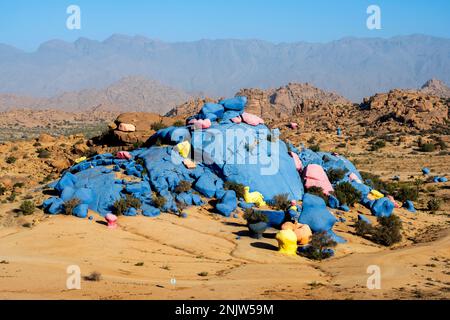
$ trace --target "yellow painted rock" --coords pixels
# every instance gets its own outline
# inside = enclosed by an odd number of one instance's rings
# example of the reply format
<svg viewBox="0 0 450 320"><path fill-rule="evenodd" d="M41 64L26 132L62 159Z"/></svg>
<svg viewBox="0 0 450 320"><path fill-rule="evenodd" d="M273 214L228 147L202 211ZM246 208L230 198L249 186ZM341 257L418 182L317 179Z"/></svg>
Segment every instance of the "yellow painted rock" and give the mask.
<svg viewBox="0 0 450 320"><path fill-rule="evenodd" d="M276 240L278 241L279 251L281 253L288 255L296 255L297 253L297 237L294 231L288 229L286 230L281 230L276 236Z"/></svg>

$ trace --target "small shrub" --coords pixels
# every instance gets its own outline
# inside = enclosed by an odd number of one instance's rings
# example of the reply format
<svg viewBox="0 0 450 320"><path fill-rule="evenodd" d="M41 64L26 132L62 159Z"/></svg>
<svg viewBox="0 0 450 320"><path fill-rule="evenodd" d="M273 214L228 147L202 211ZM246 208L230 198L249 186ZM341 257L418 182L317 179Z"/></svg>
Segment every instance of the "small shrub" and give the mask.
<svg viewBox="0 0 450 320"><path fill-rule="evenodd" d="M113 206L113 210L114 214L119 215L123 215L128 208L134 208L138 210L140 209L142 204L140 200L131 195L127 194L125 198L122 198L116 201Z"/></svg>
<svg viewBox="0 0 450 320"><path fill-rule="evenodd" d="M426 143L421 145L419 150L422 152L434 152L436 148L434 144L430 143Z"/></svg>
<svg viewBox="0 0 450 320"><path fill-rule="evenodd" d="M376 243L381 244L386 246L390 246L396 243L401 241L402 237L401 235L402 223L399 217L395 215L392 215L388 217L381 217L377 219L379 224L375 229L372 238Z"/></svg>
<svg viewBox="0 0 450 320"><path fill-rule="evenodd" d="M155 131L157 131L167 128L167 126L161 122L156 122L151 124L151 129Z"/></svg>
<svg viewBox="0 0 450 320"><path fill-rule="evenodd" d="M407 200L415 201L418 199L419 193L418 189L417 187L407 183L403 183L405 184L400 184L398 188L393 192L395 196L395 198L402 202L404 202Z"/></svg>
<svg viewBox="0 0 450 320"><path fill-rule="evenodd" d="M377 226L373 226L363 221L358 221L355 225L356 233L360 236L365 237L378 244L386 246L390 246L401 241L402 237L401 233L402 227L402 223L399 217L395 215L392 215L388 217L381 217L377 218L378 224Z"/></svg>
<svg viewBox="0 0 450 320"><path fill-rule="evenodd" d="M46 159L51 157L51 152L45 149L39 149L37 150L38 156L38 158L44 158Z"/></svg>
<svg viewBox="0 0 450 320"><path fill-rule="evenodd" d="M191 182L184 180L182 181L180 181L180 182L177 187L176 187L174 191L179 194L185 192L189 192L187 191L191 190L192 186Z"/></svg>
<svg viewBox="0 0 450 320"><path fill-rule="evenodd" d="M236 195L238 199L243 198L244 198L245 190L245 186L242 184L231 181L226 181L224 185L224 188L227 190L231 190L235 191Z"/></svg>
<svg viewBox="0 0 450 320"><path fill-rule="evenodd" d="M73 209L80 204L80 200L76 198L74 198L69 200L64 203L64 209L65 207L64 214L67 215L73 215Z"/></svg>
<svg viewBox="0 0 450 320"><path fill-rule="evenodd" d="M372 230L372 225L362 220L358 220L355 224L355 232L358 236L362 236L363 237L369 234Z"/></svg>
<svg viewBox="0 0 450 320"><path fill-rule="evenodd" d="M199 275L198 276L204 277L208 276L209 273L207 272L201 272L197 274Z"/></svg>
<svg viewBox="0 0 450 320"><path fill-rule="evenodd" d="M262 213L256 212L252 209L246 209L244 213L243 218L246 220L248 224L252 224L260 222L268 222L268 217Z"/></svg>
<svg viewBox="0 0 450 320"><path fill-rule="evenodd" d="M328 258L332 256L331 250L329 250L338 244L325 232L319 232L321 233L316 233L312 235L311 241L309 245L305 250L299 254L310 259L317 260L322 260Z"/></svg>
<svg viewBox="0 0 450 320"><path fill-rule="evenodd" d="M5 194L7 189L2 185L0 185L0 195L4 195Z"/></svg>
<svg viewBox="0 0 450 320"><path fill-rule="evenodd" d="M174 122L173 125L175 127L181 127L185 126L185 123L183 121L179 120L178 120Z"/></svg>
<svg viewBox="0 0 450 320"><path fill-rule="evenodd" d="M18 182L13 185L13 189L19 188L23 188L25 184L22 182Z"/></svg>
<svg viewBox="0 0 450 320"><path fill-rule="evenodd" d="M306 190L307 193L320 197L324 200L327 205L328 203L328 196L324 194L324 192L322 188L317 186L312 186Z"/></svg>
<svg viewBox="0 0 450 320"><path fill-rule="evenodd" d="M97 282L101 280L101 273L97 272L93 272L87 276L84 276L84 280L89 281Z"/></svg>
<svg viewBox="0 0 450 320"><path fill-rule="evenodd" d="M343 179L348 171L349 170L343 169L331 169L327 171L327 175L329 180L333 185Z"/></svg>
<svg viewBox="0 0 450 320"><path fill-rule="evenodd" d="M22 202L19 208L21 213L24 215L30 215L34 213L36 209L36 207L33 201L27 200L26 200Z"/></svg>
<svg viewBox="0 0 450 320"><path fill-rule="evenodd" d="M348 182L343 182L338 184L337 184L335 188L335 195L341 204L346 204L344 205L352 206L356 203L361 199L361 192L357 190Z"/></svg>
<svg viewBox="0 0 450 320"><path fill-rule="evenodd" d="M434 199L429 200L427 204L427 209L433 213L439 210L441 206L441 201L437 199L433 198Z"/></svg>
<svg viewBox="0 0 450 320"><path fill-rule="evenodd" d="M8 164L12 164L16 162L17 160L17 158L13 156L8 156L5 160L6 163Z"/></svg>
<svg viewBox="0 0 450 320"><path fill-rule="evenodd" d="M316 145L312 145L308 148L314 152L320 152L320 144L314 144Z"/></svg>
<svg viewBox="0 0 450 320"><path fill-rule="evenodd" d="M285 211L287 211L290 206L289 194L279 194L274 197L272 205L275 209Z"/></svg>
<svg viewBox="0 0 450 320"><path fill-rule="evenodd" d="M377 151L385 147L386 146L386 142L382 140L378 140L374 142L373 142L371 146L370 151Z"/></svg>
<svg viewBox="0 0 450 320"><path fill-rule="evenodd" d="M35 147L40 147L43 145L39 142L36 142L32 145Z"/></svg>
<svg viewBox="0 0 450 320"><path fill-rule="evenodd" d="M158 195L154 195L152 201L153 201L153 205L157 208L161 209L166 203L166 199L162 196Z"/></svg>
<svg viewBox="0 0 450 320"><path fill-rule="evenodd" d="M134 265L139 267L144 266L144 262L138 262Z"/></svg>

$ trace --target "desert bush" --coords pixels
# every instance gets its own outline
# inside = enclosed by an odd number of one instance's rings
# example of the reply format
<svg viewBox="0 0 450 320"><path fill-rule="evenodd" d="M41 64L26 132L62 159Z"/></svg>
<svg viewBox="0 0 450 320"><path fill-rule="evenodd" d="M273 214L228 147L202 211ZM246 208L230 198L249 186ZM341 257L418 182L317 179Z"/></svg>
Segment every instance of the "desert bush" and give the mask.
<svg viewBox="0 0 450 320"><path fill-rule="evenodd" d="M402 202L404 202L407 200L415 201L418 199L419 193L418 187L410 183L399 183L397 188L392 192L396 199Z"/></svg>
<svg viewBox="0 0 450 320"><path fill-rule="evenodd" d="M433 213L439 210L441 206L441 201L435 198L432 199L427 202L427 206L428 210L432 212Z"/></svg>
<svg viewBox="0 0 450 320"><path fill-rule="evenodd" d="M328 196L324 194L324 192L322 188L317 186L312 186L306 190L307 193L320 197L326 202L324 203L328 203Z"/></svg>
<svg viewBox="0 0 450 320"><path fill-rule="evenodd" d="M343 169L331 169L327 171L327 175L330 182L333 183L333 184L338 182L343 179L348 171L349 170Z"/></svg>
<svg viewBox="0 0 450 320"><path fill-rule="evenodd" d="M101 280L101 273L97 272L92 272L92 273L88 275L83 277L84 280L87 281L92 281L97 282Z"/></svg>
<svg viewBox="0 0 450 320"><path fill-rule="evenodd" d="M16 162L17 160L17 158L13 156L8 156L5 160L6 163L8 164L12 164Z"/></svg>
<svg viewBox="0 0 450 320"><path fill-rule="evenodd" d="M179 193L188 192L190 189L191 191L192 186L191 182L184 180L182 181L180 181L180 183L178 185L174 190L175 192L179 194Z"/></svg>
<svg viewBox="0 0 450 320"><path fill-rule="evenodd" d="M325 232L316 233L312 236L310 244L306 248L300 255L308 258L314 260L322 260L330 257L332 254L329 250L334 247L338 244Z"/></svg>
<svg viewBox="0 0 450 320"><path fill-rule="evenodd" d="M114 214L119 215L123 215L128 208L134 208L138 210L140 209L142 204L140 200L131 195L127 194L125 197L115 201L114 205L113 206L113 210Z"/></svg>
<svg viewBox="0 0 450 320"><path fill-rule="evenodd" d="M38 156L38 158L50 158L51 156L51 152L45 149L40 148L40 149L37 150Z"/></svg>
<svg viewBox="0 0 450 320"><path fill-rule="evenodd" d="M40 147L43 145L39 142L36 142L32 145L35 147Z"/></svg>
<svg viewBox="0 0 450 320"><path fill-rule="evenodd" d="M385 147L386 146L386 142L382 140L377 140L373 142L372 141L370 151L377 151Z"/></svg>
<svg viewBox="0 0 450 320"><path fill-rule="evenodd" d="M4 195L5 194L7 190L6 187L5 187L2 185L0 185L0 195Z"/></svg>
<svg viewBox="0 0 450 320"><path fill-rule="evenodd" d="M352 206L356 203L361 199L361 192L356 189L348 182L343 182L336 185L335 188L334 194L341 204L346 204L344 205Z"/></svg>
<svg viewBox="0 0 450 320"><path fill-rule="evenodd" d="M173 125L175 127L181 127L185 126L185 123L183 121L179 120L178 120L174 122Z"/></svg>
<svg viewBox="0 0 450 320"><path fill-rule="evenodd" d="M226 181L224 185L224 188L227 190L231 190L235 191L236 195L238 199L243 198L244 198L245 190L245 186L242 184L231 181Z"/></svg>
<svg viewBox="0 0 450 320"><path fill-rule="evenodd" d="M320 144L313 144L315 145L310 145L309 149L313 151L314 152L320 152Z"/></svg>
<svg viewBox="0 0 450 320"><path fill-rule="evenodd" d="M13 185L13 189L20 188L22 188L26 185L22 182L18 182Z"/></svg>
<svg viewBox="0 0 450 320"><path fill-rule="evenodd" d="M337 148L344 148L348 145L345 143L341 143L337 145Z"/></svg>
<svg viewBox="0 0 450 320"><path fill-rule="evenodd" d="M246 223L251 224L261 222L268 222L268 217L265 215L259 212L256 212L252 209L246 209L244 213L243 218L248 222Z"/></svg>
<svg viewBox="0 0 450 320"><path fill-rule="evenodd" d="M401 233L402 227L402 223L399 217L395 215L392 215L388 217L381 217L377 218L378 224L377 226L373 226L363 221L358 221L355 226L356 232L359 236L365 237L378 244L386 246L390 246L401 241L402 237Z"/></svg>
<svg viewBox="0 0 450 320"><path fill-rule="evenodd" d="M161 122L154 122L156 123L152 123L150 127L151 127L152 130L157 131L167 128L167 126Z"/></svg>
<svg viewBox="0 0 450 320"><path fill-rule="evenodd" d="M166 199L162 196L158 195L154 195L152 199L153 203L153 205L157 208L161 209L166 203Z"/></svg>
<svg viewBox="0 0 450 320"><path fill-rule="evenodd" d="M27 200L26 200L22 202L19 208L20 212L24 215L30 215L34 213L36 209L36 207L33 201Z"/></svg>
<svg viewBox="0 0 450 320"><path fill-rule="evenodd" d="M434 152L436 148L434 144L430 143L425 143L421 145L419 150L422 152Z"/></svg>
<svg viewBox="0 0 450 320"><path fill-rule="evenodd" d="M372 225L363 220L359 220L355 223L354 228L355 226L355 233L359 236L363 237L369 234L372 230Z"/></svg>
<svg viewBox="0 0 450 320"><path fill-rule="evenodd" d="M286 192L286 194L279 194L275 196L271 204L276 210L278 210L287 211L290 206L290 203L289 196Z"/></svg>
<svg viewBox="0 0 450 320"><path fill-rule="evenodd" d="M65 210L64 211L65 215L72 215L73 213L73 209L80 204L80 200L76 198L74 198L65 202L64 205Z"/></svg>

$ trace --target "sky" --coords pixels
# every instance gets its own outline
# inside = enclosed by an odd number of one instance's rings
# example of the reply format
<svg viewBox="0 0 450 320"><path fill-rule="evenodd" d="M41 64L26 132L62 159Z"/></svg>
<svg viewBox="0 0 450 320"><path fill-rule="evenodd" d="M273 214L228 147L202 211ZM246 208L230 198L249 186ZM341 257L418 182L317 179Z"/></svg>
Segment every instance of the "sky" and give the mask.
<svg viewBox="0 0 450 320"><path fill-rule="evenodd" d="M307 0L69 0L0 0L0 43L8 44L27 51L35 51L42 42L54 39L73 41L81 37L97 40L103 40L116 33L130 35L140 35L165 41L193 41L203 39L259 39L274 42L326 42L347 37L388 37L413 34L423 34L450 38L450 0ZM65 26L69 15L66 11L69 5L78 5L81 11L81 30L70 30ZM366 11L369 5L379 5L381 12L381 29L369 30L365 24L369 15Z"/></svg>

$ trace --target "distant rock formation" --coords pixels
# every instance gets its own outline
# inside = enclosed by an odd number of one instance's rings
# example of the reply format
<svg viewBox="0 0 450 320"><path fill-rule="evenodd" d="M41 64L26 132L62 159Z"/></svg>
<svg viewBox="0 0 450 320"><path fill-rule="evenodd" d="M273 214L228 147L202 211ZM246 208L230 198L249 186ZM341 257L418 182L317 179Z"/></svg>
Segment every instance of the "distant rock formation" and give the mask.
<svg viewBox="0 0 450 320"><path fill-rule="evenodd" d="M102 89L88 89L75 92L67 92L52 98L40 98L24 97L8 94L0 94L0 111L5 111L24 108L29 109L49 109L60 110L68 112L114 112L118 113L123 112L151 112L163 114L175 106L189 99L191 96L184 92L143 77L126 77L106 88Z"/></svg>
<svg viewBox="0 0 450 320"><path fill-rule="evenodd" d="M432 79L428 81L421 87L420 92L431 95L437 96L443 98L449 99L450 97L450 89L443 81L436 79Z"/></svg>
<svg viewBox="0 0 450 320"><path fill-rule="evenodd" d="M436 125L445 125L448 119L448 112L449 102L445 101L439 97L427 94L421 91L397 90L392 90L387 93L381 93L365 99L361 105L361 112L359 116L363 125L365 124L370 127L378 127L382 126L394 129L396 125L402 125L415 128L419 130L427 130L432 128Z"/></svg>

